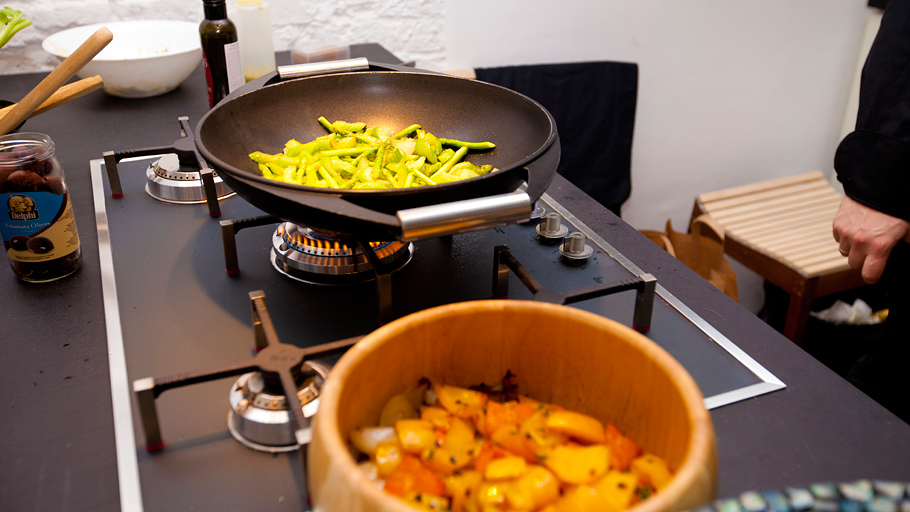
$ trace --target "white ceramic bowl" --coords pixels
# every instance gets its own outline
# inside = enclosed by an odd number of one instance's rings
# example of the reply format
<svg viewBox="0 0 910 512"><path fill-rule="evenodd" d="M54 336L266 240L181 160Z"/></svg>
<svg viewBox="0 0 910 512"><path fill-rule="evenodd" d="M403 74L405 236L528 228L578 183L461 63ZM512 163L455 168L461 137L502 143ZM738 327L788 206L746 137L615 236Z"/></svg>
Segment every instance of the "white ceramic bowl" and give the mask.
<svg viewBox="0 0 910 512"><path fill-rule="evenodd" d="M42 45L44 50L62 59L66 58L102 26L106 26L113 34L113 39L95 58L84 66L76 75L81 78L99 75L103 78L105 92L111 95L128 98L141 98L161 95L174 89L188 77L200 63L202 56L198 25L194 22L166 20L138 20L134 21L119 21L82 26L61 31L46 38Z"/></svg>

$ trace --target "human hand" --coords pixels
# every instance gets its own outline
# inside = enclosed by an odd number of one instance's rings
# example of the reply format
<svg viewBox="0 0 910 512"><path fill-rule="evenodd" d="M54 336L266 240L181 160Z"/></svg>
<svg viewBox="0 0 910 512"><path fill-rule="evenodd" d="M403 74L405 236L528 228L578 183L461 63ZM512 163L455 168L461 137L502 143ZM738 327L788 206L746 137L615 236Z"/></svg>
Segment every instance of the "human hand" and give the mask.
<svg viewBox="0 0 910 512"><path fill-rule="evenodd" d="M910 240L910 222L889 215L859 203L845 196L833 221L833 233L842 255L848 257L848 263L853 268L862 269L862 278L869 283L876 283L882 274L892 249L900 240Z"/></svg>

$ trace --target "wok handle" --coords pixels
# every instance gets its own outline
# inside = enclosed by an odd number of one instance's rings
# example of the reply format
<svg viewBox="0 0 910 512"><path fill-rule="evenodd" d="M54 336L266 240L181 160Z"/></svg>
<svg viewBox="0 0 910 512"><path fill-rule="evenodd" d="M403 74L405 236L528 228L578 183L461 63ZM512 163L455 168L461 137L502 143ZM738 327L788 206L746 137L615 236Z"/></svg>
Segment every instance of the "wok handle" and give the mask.
<svg viewBox="0 0 910 512"><path fill-rule="evenodd" d="M533 208L531 197L524 190L512 193L490 196L398 211L396 215L402 230L401 240L406 242L483 229L529 220Z"/></svg>
<svg viewBox="0 0 910 512"><path fill-rule="evenodd" d="M277 72L281 80L284 80L331 73L338 72L357 71L369 69L369 61L364 57L349 59L301 64L281 66L277 68Z"/></svg>

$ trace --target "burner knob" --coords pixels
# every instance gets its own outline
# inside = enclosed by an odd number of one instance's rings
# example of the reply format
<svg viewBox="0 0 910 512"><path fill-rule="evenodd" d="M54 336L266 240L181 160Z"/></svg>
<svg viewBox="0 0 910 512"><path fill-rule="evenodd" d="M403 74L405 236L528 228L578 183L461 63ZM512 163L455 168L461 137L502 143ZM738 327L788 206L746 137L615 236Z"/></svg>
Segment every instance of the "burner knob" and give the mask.
<svg viewBox="0 0 910 512"><path fill-rule="evenodd" d="M565 237L564 243L560 246L559 250L562 256L573 263L582 262L592 255L593 249L586 244L586 236L580 232L572 232Z"/></svg>
<svg viewBox="0 0 910 512"><path fill-rule="evenodd" d="M558 241L565 237L569 229L561 224L561 217L558 213L552 212L546 214L543 219L538 225L536 230L542 241Z"/></svg>

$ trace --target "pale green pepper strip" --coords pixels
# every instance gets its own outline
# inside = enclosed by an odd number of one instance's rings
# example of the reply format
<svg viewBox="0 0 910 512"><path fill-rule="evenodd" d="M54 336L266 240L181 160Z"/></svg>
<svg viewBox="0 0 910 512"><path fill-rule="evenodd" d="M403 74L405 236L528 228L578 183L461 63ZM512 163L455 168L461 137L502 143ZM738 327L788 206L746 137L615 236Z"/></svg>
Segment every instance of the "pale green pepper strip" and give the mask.
<svg viewBox="0 0 910 512"><path fill-rule="evenodd" d="M417 130L421 128L421 126L417 124L413 124L397 133L390 138L392 139L396 139L404 137L409 135Z"/></svg>
<svg viewBox="0 0 910 512"><path fill-rule="evenodd" d="M446 173L467 154L469 148L465 147L459 147L452 157L445 161L439 169L435 174L439 174Z"/></svg>
<svg viewBox="0 0 910 512"><path fill-rule="evenodd" d="M294 175L293 180L299 184L303 185L305 183L306 165L300 165Z"/></svg>
<svg viewBox="0 0 910 512"><path fill-rule="evenodd" d="M425 182L426 184L430 185L434 185L437 183L419 171L413 169L409 171L414 174L417 178Z"/></svg>
<svg viewBox="0 0 910 512"><path fill-rule="evenodd" d="M462 161L452 166L451 171L453 175L465 169L470 169L468 170L474 171L477 166L470 162Z"/></svg>
<svg viewBox="0 0 910 512"><path fill-rule="evenodd" d="M354 135L357 140L363 143L373 145L377 145L381 143L380 139L372 137L368 135L364 134L358 134L360 133Z"/></svg>
<svg viewBox="0 0 910 512"><path fill-rule="evenodd" d="M366 128L366 124L362 122L356 122L352 123L340 120L336 120L335 122L330 125L333 131L337 133L353 133L362 131Z"/></svg>
<svg viewBox="0 0 910 512"><path fill-rule="evenodd" d="M355 167L359 165L360 161L365 160L367 156L368 156L378 149L378 146L372 147L366 148L365 152L357 156L351 163Z"/></svg>
<svg viewBox="0 0 910 512"><path fill-rule="evenodd" d="M435 164L437 161L437 156L428 143L424 140L417 140L415 146L414 154L420 156L425 157L431 164Z"/></svg>
<svg viewBox="0 0 910 512"><path fill-rule="evenodd" d="M296 181L295 176L297 170L297 166L292 165L286 167L283 174L283 177L286 182L292 182Z"/></svg>
<svg viewBox="0 0 910 512"><path fill-rule="evenodd" d="M306 145L299 143L286 148L285 156L292 158L300 156L300 154L304 152L306 148Z"/></svg>
<svg viewBox="0 0 910 512"><path fill-rule="evenodd" d="M301 157L288 157L287 155L281 154L275 159L274 163L282 167L295 166L299 165L301 161Z"/></svg>
<svg viewBox="0 0 910 512"><path fill-rule="evenodd" d="M378 149L376 157L373 162L372 173L369 179L364 181L371 181L379 176L381 168L384 166L385 155L388 146L382 144Z"/></svg>
<svg viewBox="0 0 910 512"><path fill-rule="evenodd" d="M279 155L272 155L260 152L261 151L255 151L249 154L249 156L252 160L258 163L272 163L276 161Z"/></svg>
<svg viewBox="0 0 910 512"><path fill-rule="evenodd" d="M388 169L383 169L382 171L382 175L387 178L391 186L391 188L399 188L398 182L392 174Z"/></svg>
<svg viewBox="0 0 910 512"><path fill-rule="evenodd" d="M313 164L308 166L306 174L305 183L303 183L307 186L312 186L314 187L319 186L318 183L319 180L316 168L318 167L318 164Z"/></svg>
<svg viewBox="0 0 910 512"><path fill-rule="evenodd" d="M438 141L444 145L457 147L461 148L462 147L470 149L490 149L495 148L495 144L488 142L467 142L451 139L442 138L438 138Z"/></svg>
<svg viewBox="0 0 910 512"><path fill-rule="evenodd" d="M338 184L334 178L330 174L326 169L321 166L318 166L317 169L320 175L324 178L326 182L329 186L329 188L333 188L335 189L340 188Z"/></svg>
<svg viewBox="0 0 910 512"><path fill-rule="evenodd" d="M340 175L343 173L348 175L352 175L356 173L356 167L349 163L339 159L338 157L332 157L323 161L323 166L330 171Z"/></svg>
<svg viewBox="0 0 910 512"><path fill-rule="evenodd" d="M316 120L329 132L334 132L332 125L325 117L321 116Z"/></svg>
<svg viewBox="0 0 910 512"><path fill-rule="evenodd" d="M359 156L363 153L370 151L375 148L361 147L353 147L355 148L333 149L329 149L318 152L315 156L320 157L343 156Z"/></svg>

